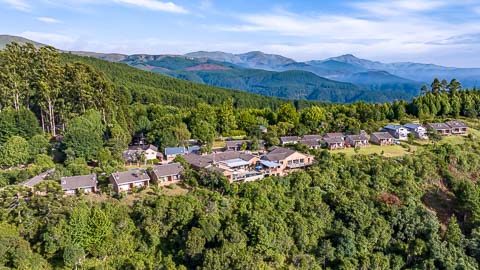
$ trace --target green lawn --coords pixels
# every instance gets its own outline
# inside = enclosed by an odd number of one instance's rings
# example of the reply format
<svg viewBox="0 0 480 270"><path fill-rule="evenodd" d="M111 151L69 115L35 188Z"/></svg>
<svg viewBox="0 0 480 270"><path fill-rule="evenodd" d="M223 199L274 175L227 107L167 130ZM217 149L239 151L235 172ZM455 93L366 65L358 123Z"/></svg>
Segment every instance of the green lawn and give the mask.
<svg viewBox="0 0 480 270"><path fill-rule="evenodd" d="M375 145L370 145L359 150L358 154L369 155L373 154L377 154L381 155L383 150L383 156L388 157L402 156L408 153L409 153L407 148L405 148L400 145L383 146ZM331 153L338 154L343 153L347 155L347 156L351 156L356 154L354 148L345 148L347 149L337 150L332 150Z"/></svg>
<svg viewBox="0 0 480 270"><path fill-rule="evenodd" d="M434 143L430 140L416 140L412 145L407 142L402 142L402 145L383 146L373 145L363 148L361 148L358 154L368 155L373 154L377 154L381 155L383 150L383 156L387 157L391 157L402 156L406 154L412 153L416 151L418 147L420 147ZM467 136L447 136L442 138L442 140L437 143L444 144L450 144L454 145L463 144L467 140ZM348 148L340 150L331 150L330 152L334 154L338 154L342 153L348 156L356 155L354 148ZM480 138L480 131L476 129L470 128L468 132L476 138Z"/></svg>

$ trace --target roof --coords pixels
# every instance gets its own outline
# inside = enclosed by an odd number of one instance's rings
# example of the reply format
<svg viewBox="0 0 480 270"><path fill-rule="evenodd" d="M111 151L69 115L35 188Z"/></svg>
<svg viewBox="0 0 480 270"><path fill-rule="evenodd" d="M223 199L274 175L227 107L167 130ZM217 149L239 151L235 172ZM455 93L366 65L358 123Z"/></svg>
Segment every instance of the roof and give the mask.
<svg viewBox="0 0 480 270"><path fill-rule="evenodd" d="M445 123L452 128L465 128L469 127L464 123L459 121L450 121Z"/></svg>
<svg viewBox="0 0 480 270"><path fill-rule="evenodd" d="M295 142L299 140L300 139L296 136L283 136L285 137L280 137L280 139L283 143L288 142Z"/></svg>
<svg viewBox="0 0 480 270"><path fill-rule="evenodd" d="M302 140L321 140L321 136L319 135L304 135L302 138Z"/></svg>
<svg viewBox="0 0 480 270"><path fill-rule="evenodd" d="M380 140L391 139L395 139L390 133L386 132L375 132L370 135L373 136Z"/></svg>
<svg viewBox="0 0 480 270"><path fill-rule="evenodd" d="M156 152L158 152L158 148L153 145L149 144L150 145L139 145L129 146L127 150L122 153L122 157L127 161L137 161L137 160L142 153L147 150L150 149Z"/></svg>
<svg viewBox="0 0 480 270"><path fill-rule="evenodd" d="M344 138L344 134L342 133L326 133L324 137L325 138Z"/></svg>
<svg viewBox="0 0 480 270"><path fill-rule="evenodd" d="M335 144L344 143L344 141L343 137L325 137L323 140L328 144Z"/></svg>
<svg viewBox="0 0 480 270"><path fill-rule="evenodd" d="M238 158L229 160L219 162L222 163L231 168L239 167L244 166L250 165L250 163L242 159Z"/></svg>
<svg viewBox="0 0 480 270"><path fill-rule="evenodd" d="M226 141L226 148L237 148L242 146L244 144L242 143L247 143L247 144L251 142L247 140L237 140L235 141Z"/></svg>
<svg viewBox="0 0 480 270"><path fill-rule="evenodd" d="M396 130L404 128L402 125L396 125L390 124L386 126L385 125L384 129L391 130Z"/></svg>
<svg viewBox="0 0 480 270"><path fill-rule="evenodd" d="M213 160L210 159L205 156L200 155L191 153L184 156L185 161L191 165L191 166L199 168L205 168L211 165Z"/></svg>
<svg viewBox="0 0 480 270"><path fill-rule="evenodd" d="M201 147L196 145L194 146L189 146L187 149L188 153L199 152L201 149Z"/></svg>
<svg viewBox="0 0 480 270"><path fill-rule="evenodd" d="M272 161L264 160L260 160L260 163L266 167L271 168L281 167L280 166L280 164Z"/></svg>
<svg viewBox="0 0 480 270"><path fill-rule="evenodd" d="M62 190L75 190L81 188L87 188L96 187L97 183L97 178L96 174L92 174L88 175L85 175L69 177L62 177L61 180L61 184Z"/></svg>
<svg viewBox="0 0 480 270"><path fill-rule="evenodd" d="M452 128L448 125L444 123L429 123L428 125L432 128L438 130L448 130Z"/></svg>
<svg viewBox="0 0 480 270"><path fill-rule="evenodd" d="M132 169L132 170L121 172L112 173L112 175L114 179L117 184L124 184L136 182L142 182L148 180L150 180L150 178L144 169Z"/></svg>
<svg viewBox="0 0 480 270"><path fill-rule="evenodd" d="M130 146L128 147L128 151L145 151L149 149L154 150L152 151L158 152L158 148L155 146L151 144L147 144L149 145L136 145Z"/></svg>
<svg viewBox="0 0 480 270"><path fill-rule="evenodd" d="M169 148L165 148L165 154L166 156L175 155L181 155L186 154L187 151L186 150L184 147L167 147Z"/></svg>
<svg viewBox="0 0 480 270"><path fill-rule="evenodd" d="M57 169L53 168L34 177L29 179L22 183L20 183L24 186L32 188L37 184L43 181L53 173Z"/></svg>
<svg viewBox="0 0 480 270"><path fill-rule="evenodd" d="M301 140L300 139L299 143L312 147L313 146L320 146L320 141L318 140L312 139L308 140L305 139Z"/></svg>
<svg viewBox="0 0 480 270"><path fill-rule="evenodd" d="M405 128L410 129L416 129L420 127L424 127L420 124L410 123L408 123L404 125Z"/></svg>
<svg viewBox="0 0 480 270"><path fill-rule="evenodd" d="M280 147L273 147L269 153L265 155L262 159L272 161L277 161L282 160L295 153L297 151L295 151L291 149Z"/></svg>
<svg viewBox="0 0 480 270"><path fill-rule="evenodd" d="M153 173L158 177L163 177L167 176L176 175L180 174L183 170L183 168L181 164L179 163L170 163L172 164L160 165L154 166L152 172Z"/></svg>
<svg viewBox="0 0 480 270"><path fill-rule="evenodd" d="M368 138L363 135L349 135L346 137L353 141L368 141Z"/></svg>

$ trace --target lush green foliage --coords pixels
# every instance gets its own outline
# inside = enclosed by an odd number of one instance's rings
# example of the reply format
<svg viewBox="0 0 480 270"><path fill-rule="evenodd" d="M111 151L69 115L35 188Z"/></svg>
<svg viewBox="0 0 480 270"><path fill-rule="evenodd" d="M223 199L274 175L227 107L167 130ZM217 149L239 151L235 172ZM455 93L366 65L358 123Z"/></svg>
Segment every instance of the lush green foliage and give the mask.
<svg viewBox="0 0 480 270"><path fill-rule="evenodd" d="M219 175L186 172L214 191L198 188L186 195L174 197L147 195L131 207L122 200L92 201L83 197L63 197L52 190L47 196L35 196L19 187L9 187L0 192L0 218L3 230L0 234L1 247L7 247L8 253L0 253L1 262L7 267L26 268L36 265L41 269L50 265L56 268L79 266L86 268L147 269L326 269L475 269L479 268L480 185L471 181L471 176L480 170L480 145L473 141L461 146L438 145L429 147L415 155L392 159L375 156L358 156L351 158L332 156L326 152L317 152L318 164L307 171L280 178L266 179L258 182L231 185ZM445 229L433 212L426 209L425 205L437 211L431 198L438 200L437 204L449 204L449 213L455 213L459 218L451 217ZM443 200L444 189L456 197L457 201ZM11 196L19 193L23 196Z"/></svg>

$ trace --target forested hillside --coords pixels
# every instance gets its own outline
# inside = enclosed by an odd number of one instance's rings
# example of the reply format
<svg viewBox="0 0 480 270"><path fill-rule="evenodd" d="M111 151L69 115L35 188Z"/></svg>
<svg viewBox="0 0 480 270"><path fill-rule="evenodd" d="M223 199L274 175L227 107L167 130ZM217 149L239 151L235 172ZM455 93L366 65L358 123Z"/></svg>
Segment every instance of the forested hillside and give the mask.
<svg viewBox="0 0 480 270"><path fill-rule="evenodd" d="M146 141L162 149L168 146L182 146L190 139L198 140L203 146L201 151L210 152L216 138L239 136L254 140L265 140L268 146L280 145L279 136L347 132L358 134L360 130L375 131L387 123L412 121L427 122L462 118L478 130L480 111L480 91L464 89L455 79L448 82L437 79L411 102L335 104L305 103L253 95L186 82L96 59L60 54L53 48L13 44L0 53L0 268L15 269L478 269L480 262L480 143L474 133L455 143L442 142L438 136L404 156L389 158L382 155L360 155L349 157L324 150L312 150L316 163L311 168L283 177L270 177L258 182L233 184L217 172L192 170L185 164L183 193L173 193L173 188L151 188L135 194L115 193L107 178L112 172L126 170L122 155L135 134L142 134ZM98 194L64 196L59 183L62 176L84 175L97 173L100 190ZM31 189L21 185L23 181L53 168L55 172L45 181Z"/></svg>
<svg viewBox="0 0 480 270"><path fill-rule="evenodd" d="M262 108L264 107L275 108L288 101L276 98L251 94L240 91L235 91L179 80L145 71L141 71L123 64L113 63L88 57L81 57L70 54L62 54L61 56L64 62L80 62L91 65L100 70L111 79L115 85L124 87L132 93L134 101L157 103L176 106L193 106L202 101L212 104L220 104L229 98L233 98L237 107L250 107ZM302 107L313 102L307 101L299 101L295 103Z"/></svg>

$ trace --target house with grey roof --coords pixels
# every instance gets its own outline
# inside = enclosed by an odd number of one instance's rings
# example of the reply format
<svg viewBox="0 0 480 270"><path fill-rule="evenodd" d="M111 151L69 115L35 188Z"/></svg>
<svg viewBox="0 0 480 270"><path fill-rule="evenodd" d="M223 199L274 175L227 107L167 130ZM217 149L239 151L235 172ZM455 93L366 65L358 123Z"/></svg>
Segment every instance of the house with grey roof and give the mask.
<svg viewBox="0 0 480 270"><path fill-rule="evenodd" d="M21 183L21 185L29 188L32 190L34 189L35 185L36 185L46 180L51 174L55 172L56 169L54 168L40 174L33 177Z"/></svg>
<svg viewBox="0 0 480 270"><path fill-rule="evenodd" d="M375 144L383 146L388 145L392 145L395 143L395 139L390 133L386 132L373 132L370 137L370 141Z"/></svg>
<svg viewBox="0 0 480 270"><path fill-rule="evenodd" d="M412 134L414 134L415 137L419 139L428 139L427 130L423 125L419 124L412 123L408 123L403 126Z"/></svg>
<svg viewBox="0 0 480 270"><path fill-rule="evenodd" d="M160 154L157 147L153 145L149 144L150 145L139 145L129 146L127 150L123 152L122 156L127 163L137 163L143 161L145 162L150 160L154 160L158 158L159 158Z"/></svg>
<svg viewBox="0 0 480 270"><path fill-rule="evenodd" d="M333 136L327 137L326 135L323 139L328 149L331 150L344 149L345 147L345 143L344 138L342 133L342 136Z"/></svg>
<svg viewBox="0 0 480 270"><path fill-rule="evenodd" d="M354 147L365 147L369 145L369 141L367 137L363 135L350 135L346 136L346 141L349 146Z"/></svg>
<svg viewBox="0 0 480 270"><path fill-rule="evenodd" d="M401 140L407 140L409 132L408 129L401 125L395 125L391 124L386 126L383 128L383 131L387 132L395 138Z"/></svg>
<svg viewBox="0 0 480 270"><path fill-rule="evenodd" d="M261 160L268 161L280 164L277 175L280 176L284 175L296 170L308 167L312 165L314 160L314 157L310 155L301 153L288 148L278 147L272 147L266 155L261 158Z"/></svg>
<svg viewBox="0 0 480 270"><path fill-rule="evenodd" d="M233 141L225 141L226 145L225 149L228 151L240 151L248 149L249 146L251 142L248 140L237 140Z"/></svg>
<svg viewBox="0 0 480 270"><path fill-rule="evenodd" d="M427 128L429 128L437 132L439 135L444 136L448 136L452 134L452 128L448 125L444 123L429 123L427 126Z"/></svg>
<svg viewBox="0 0 480 270"><path fill-rule="evenodd" d="M86 193L84 194L95 192L97 191L97 174L89 174L91 175L86 175L67 177L62 177L60 183L63 191L68 195L73 195L77 193L77 192L82 193Z"/></svg>
<svg viewBox="0 0 480 270"><path fill-rule="evenodd" d="M296 136L282 136L284 137L280 137L280 141L282 145L291 144L297 144L299 140L300 139Z"/></svg>
<svg viewBox="0 0 480 270"><path fill-rule="evenodd" d="M109 178L112 184L115 191L118 192L130 191L135 188L139 188L148 187L150 184L150 177L147 172L143 169L132 169L132 170L121 172L112 173Z"/></svg>
<svg viewBox="0 0 480 270"><path fill-rule="evenodd" d="M321 135L311 134L309 135L304 135L302 136L302 140L306 140L310 141L313 140L317 141L321 141L322 137Z"/></svg>
<svg viewBox="0 0 480 270"><path fill-rule="evenodd" d="M342 138L340 139L345 140L345 135L342 133L326 133L323 138L323 139L328 138Z"/></svg>
<svg viewBox="0 0 480 270"><path fill-rule="evenodd" d="M445 123L451 128L451 133L454 135L467 135L468 131L468 127L464 122L456 121L449 121Z"/></svg>
<svg viewBox="0 0 480 270"><path fill-rule="evenodd" d="M189 153L187 148L183 147L168 147L166 148L165 149L165 157L168 162L173 161L177 156L181 156L185 155Z"/></svg>
<svg viewBox="0 0 480 270"><path fill-rule="evenodd" d="M321 144L320 140L311 140L303 139L298 142L300 144L302 144L308 146L309 149L319 149L321 148Z"/></svg>
<svg viewBox="0 0 480 270"><path fill-rule="evenodd" d="M172 163L170 164L153 166L151 171L149 172L152 182L160 186L167 186L173 184L179 183L182 179L182 173L184 169L180 163Z"/></svg>

